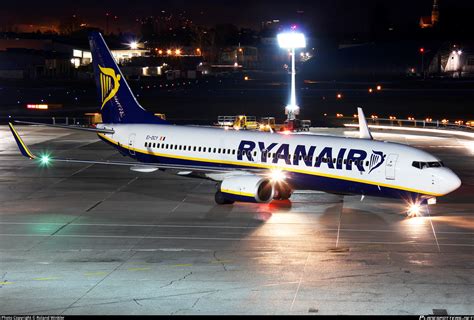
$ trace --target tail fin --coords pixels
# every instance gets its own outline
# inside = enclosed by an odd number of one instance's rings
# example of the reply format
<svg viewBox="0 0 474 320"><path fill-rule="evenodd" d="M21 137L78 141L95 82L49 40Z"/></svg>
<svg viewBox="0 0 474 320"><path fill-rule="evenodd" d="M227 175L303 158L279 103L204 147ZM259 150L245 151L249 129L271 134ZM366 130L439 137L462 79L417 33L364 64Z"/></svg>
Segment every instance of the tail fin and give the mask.
<svg viewBox="0 0 474 320"><path fill-rule="evenodd" d="M104 123L168 123L147 111L138 103L116 63L103 38L99 32L92 32L89 37L89 42L91 50L95 78L101 105L101 110L102 118Z"/></svg>

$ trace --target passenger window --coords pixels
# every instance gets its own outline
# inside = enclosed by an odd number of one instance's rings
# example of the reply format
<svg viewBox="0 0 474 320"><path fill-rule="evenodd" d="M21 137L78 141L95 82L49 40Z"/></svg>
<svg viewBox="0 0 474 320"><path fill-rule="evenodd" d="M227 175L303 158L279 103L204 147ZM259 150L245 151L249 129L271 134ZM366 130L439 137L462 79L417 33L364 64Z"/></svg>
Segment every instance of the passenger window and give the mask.
<svg viewBox="0 0 474 320"><path fill-rule="evenodd" d="M412 166L419 169L423 169L425 166L426 165L422 162L417 161L413 161L412 164Z"/></svg>
<svg viewBox="0 0 474 320"><path fill-rule="evenodd" d="M367 167L369 165L369 161L366 161L365 164Z"/></svg>
<svg viewBox="0 0 474 320"><path fill-rule="evenodd" d="M338 164L342 164L342 158L339 158L338 160Z"/></svg>
<svg viewBox="0 0 474 320"><path fill-rule="evenodd" d="M232 151L233 156L234 155L236 154L236 150L234 148Z"/></svg>
<svg viewBox="0 0 474 320"><path fill-rule="evenodd" d="M160 148L160 144L158 142L157 144L157 148Z"/></svg>
<svg viewBox="0 0 474 320"><path fill-rule="evenodd" d="M194 153L196 150L196 146L194 146L193 149Z"/></svg>
<svg viewBox="0 0 474 320"><path fill-rule="evenodd" d="M344 159L343 162L345 164L347 164L347 159Z"/></svg>
<svg viewBox="0 0 474 320"><path fill-rule="evenodd" d="M201 146L200 148L199 146L198 151L201 152L202 148Z"/></svg>

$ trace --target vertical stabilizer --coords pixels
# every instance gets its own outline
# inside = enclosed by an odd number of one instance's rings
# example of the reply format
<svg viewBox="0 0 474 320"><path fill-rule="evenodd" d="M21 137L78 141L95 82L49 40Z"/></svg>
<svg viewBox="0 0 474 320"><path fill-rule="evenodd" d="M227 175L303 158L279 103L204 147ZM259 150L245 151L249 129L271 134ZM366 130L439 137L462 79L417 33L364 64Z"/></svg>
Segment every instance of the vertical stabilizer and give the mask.
<svg viewBox="0 0 474 320"><path fill-rule="evenodd" d="M135 98L124 77L116 63L100 32L92 32L89 36L89 42L91 50L94 75L98 91L102 117L104 123L168 123L146 111L138 102Z"/></svg>

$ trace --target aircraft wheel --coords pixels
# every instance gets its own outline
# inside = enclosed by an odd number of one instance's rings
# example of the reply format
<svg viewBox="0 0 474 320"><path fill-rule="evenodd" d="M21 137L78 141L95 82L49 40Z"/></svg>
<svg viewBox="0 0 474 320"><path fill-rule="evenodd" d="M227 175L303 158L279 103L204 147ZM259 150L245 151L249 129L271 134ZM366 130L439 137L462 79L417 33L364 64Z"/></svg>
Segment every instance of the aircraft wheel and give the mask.
<svg viewBox="0 0 474 320"><path fill-rule="evenodd" d="M223 193L221 191L217 191L215 194L215 202L220 205L231 204L235 203L231 200L225 198Z"/></svg>

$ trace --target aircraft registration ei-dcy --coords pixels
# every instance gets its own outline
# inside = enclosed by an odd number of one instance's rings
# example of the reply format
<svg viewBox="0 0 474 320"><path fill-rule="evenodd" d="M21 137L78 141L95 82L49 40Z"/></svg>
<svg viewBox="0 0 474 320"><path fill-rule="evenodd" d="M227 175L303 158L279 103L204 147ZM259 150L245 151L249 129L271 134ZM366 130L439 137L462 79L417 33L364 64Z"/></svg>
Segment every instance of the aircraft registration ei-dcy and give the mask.
<svg viewBox="0 0 474 320"><path fill-rule="evenodd" d="M92 128L74 126L48 125L96 132L99 138L113 146L122 154L136 160L131 162L86 160L38 156L31 152L11 123L10 128L21 152L26 157L43 162L63 162L128 166L132 171L151 172L158 170L169 170L180 175L211 179L218 182L214 200L219 204L230 204L236 201L266 203L276 199L289 199L294 190L317 190L335 194L385 197L402 199L411 204L411 210L418 210L421 204L435 203L436 197L445 195L460 187L461 181L455 173L444 165L440 159L424 151L402 144L373 140L363 113L359 107L359 122L360 138L354 138L314 135L289 134L252 131L224 130L220 128L174 125L145 110L136 100L100 33L94 32L89 37L96 83L99 95L103 122Z"/></svg>

